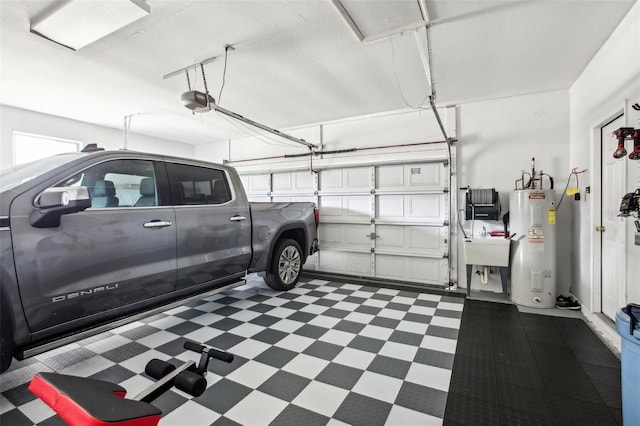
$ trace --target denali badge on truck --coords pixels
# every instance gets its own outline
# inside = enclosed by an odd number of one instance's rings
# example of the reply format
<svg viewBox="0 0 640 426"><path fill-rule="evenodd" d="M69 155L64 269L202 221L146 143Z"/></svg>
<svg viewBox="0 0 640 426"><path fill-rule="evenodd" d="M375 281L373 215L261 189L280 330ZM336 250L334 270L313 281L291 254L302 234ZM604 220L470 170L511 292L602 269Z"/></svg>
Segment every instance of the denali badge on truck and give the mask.
<svg viewBox="0 0 640 426"><path fill-rule="evenodd" d="M53 303L71 299L74 299L79 297L91 295L100 292L105 291L114 290L118 288L118 283L113 285L108 285L97 287L93 289L89 289L71 293L63 295L56 296L51 299Z"/></svg>

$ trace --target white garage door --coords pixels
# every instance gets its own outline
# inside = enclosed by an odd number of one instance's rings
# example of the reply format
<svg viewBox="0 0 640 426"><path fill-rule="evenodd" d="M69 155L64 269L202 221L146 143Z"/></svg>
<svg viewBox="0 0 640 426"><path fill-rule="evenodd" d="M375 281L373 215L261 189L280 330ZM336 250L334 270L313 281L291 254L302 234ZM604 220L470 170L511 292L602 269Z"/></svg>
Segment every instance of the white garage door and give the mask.
<svg viewBox="0 0 640 426"><path fill-rule="evenodd" d="M319 231L320 252L308 261L304 268L327 272L406 281L425 284L444 284L448 283L449 187L448 162L445 158L410 164L384 164L356 167L328 168L313 173L306 171L243 175L242 179L251 201L315 201L320 209L321 226Z"/></svg>

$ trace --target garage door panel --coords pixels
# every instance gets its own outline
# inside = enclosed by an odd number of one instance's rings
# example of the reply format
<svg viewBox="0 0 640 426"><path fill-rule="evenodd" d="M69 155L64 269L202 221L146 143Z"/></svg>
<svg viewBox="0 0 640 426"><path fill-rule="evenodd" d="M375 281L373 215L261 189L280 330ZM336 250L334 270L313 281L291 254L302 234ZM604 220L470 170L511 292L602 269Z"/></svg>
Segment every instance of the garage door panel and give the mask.
<svg viewBox="0 0 640 426"><path fill-rule="evenodd" d="M397 190L401 189L408 190L441 190L444 186L445 170L442 164L411 164L408 165L381 166L377 168L376 177L376 188L382 190Z"/></svg>
<svg viewBox="0 0 640 426"><path fill-rule="evenodd" d="M408 221L412 222L419 221L440 224L445 223L443 195L431 194L427 194L419 195L409 194L407 195L380 195L376 196L377 218L384 220Z"/></svg>
<svg viewBox="0 0 640 426"><path fill-rule="evenodd" d="M377 255L375 272L376 277L397 280L415 282L426 284L441 284L447 281L442 272L446 273L446 260L440 259L433 259L418 257L414 257L390 255Z"/></svg>
<svg viewBox="0 0 640 426"><path fill-rule="evenodd" d="M370 225L342 224L336 224L324 223L321 228L321 233L320 238L322 242L322 248L333 246L337 248L343 248L349 250L355 249L370 252L371 241L368 235L370 232Z"/></svg>
<svg viewBox="0 0 640 426"><path fill-rule="evenodd" d="M362 220L368 221L370 217L370 206L369 197L363 196L323 196L319 198L321 218L330 218L334 220L343 220L347 221Z"/></svg>
<svg viewBox="0 0 640 426"><path fill-rule="evenodd" d="M359 168L336 169L324 170L322 171L320 177L320 190L343 190L341 191L367 190L371 187L370 178L371 169L367 167L361 167Z"/></svg>
<svg viewBox="0 0 640 426"><path fill-rule="evenodd" d="M315 202L315 197L313 196L285 196L274 195L270 198L274 202Z"/></svg>
<svg viewBox="0 0 640 426"><path fill-rule="evenodd" d="M242 182L247 193L259 193L264 195L270 191L270 174L264 175L247 175L241 176Z"/></svg>
<svg viewBox="0 0 640 426"><path fill-rule="evenodd" d="M371 255L369 254L327 250L322 249L318 254L319 258L319 264L320 270L330 272L363 276L371 276Z"/></svg>
<svg viewBox="0 0 640 426"><path fill-rule="evenodd" d="M291 173L281 173L273 174L273 185L272 192L292 191L299 192L299 191L308 192L314 192L314 182L313 175L309 172L293 172Z"/></svg>
<svg viewBox="0 0 640 426"><path fill-rule="evenodd" d="M376 225L376 251L385 250L406 250L416 254L441 257L446 252L447 248L445 243L444 228L421 226L408 226Z"/></svg>

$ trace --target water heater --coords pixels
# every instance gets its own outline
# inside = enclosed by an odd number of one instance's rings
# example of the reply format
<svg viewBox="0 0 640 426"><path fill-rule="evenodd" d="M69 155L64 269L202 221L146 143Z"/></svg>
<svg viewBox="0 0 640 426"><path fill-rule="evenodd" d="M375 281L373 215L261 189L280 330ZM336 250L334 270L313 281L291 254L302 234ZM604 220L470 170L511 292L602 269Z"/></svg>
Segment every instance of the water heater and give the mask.
<svg viewBox="0 0 640 426"><path fill-rule="evenodd" d="M556 240L555 217L556 209L554 189L523 189L514 191L510 195L510 229L512 236L515 232L519 237L512 239L511 288L511 300L517 304L530 307L551 308L555 306L556 292Z"/></svg>

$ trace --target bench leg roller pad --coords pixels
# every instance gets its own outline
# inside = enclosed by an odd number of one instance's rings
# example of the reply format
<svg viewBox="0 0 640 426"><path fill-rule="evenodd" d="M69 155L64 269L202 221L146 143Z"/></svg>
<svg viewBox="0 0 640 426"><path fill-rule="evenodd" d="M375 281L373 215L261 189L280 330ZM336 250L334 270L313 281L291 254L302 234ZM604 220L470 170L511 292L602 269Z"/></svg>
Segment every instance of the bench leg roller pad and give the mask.
<svg viewBox="0 0 640 426"><path fill-rule="evenodd" d="M54 373L38 373L33 377L28 389L48 405L64 420L71 426L156 426L163 414L160 410L149 403L125 399L126 390L117 384L104 381Z"/></svg>

